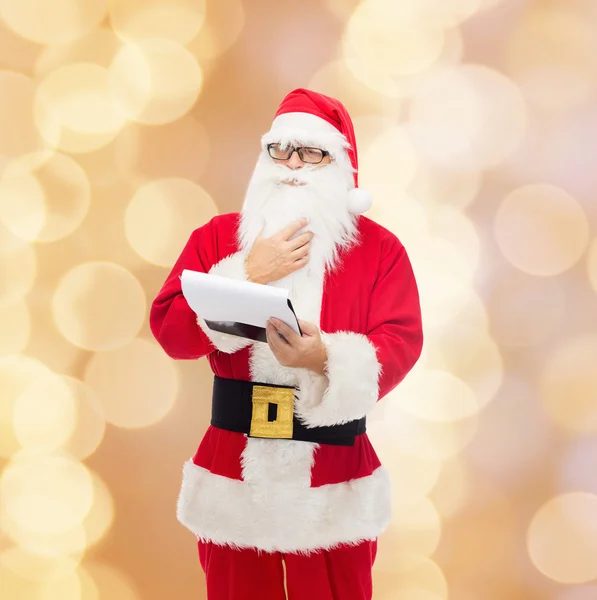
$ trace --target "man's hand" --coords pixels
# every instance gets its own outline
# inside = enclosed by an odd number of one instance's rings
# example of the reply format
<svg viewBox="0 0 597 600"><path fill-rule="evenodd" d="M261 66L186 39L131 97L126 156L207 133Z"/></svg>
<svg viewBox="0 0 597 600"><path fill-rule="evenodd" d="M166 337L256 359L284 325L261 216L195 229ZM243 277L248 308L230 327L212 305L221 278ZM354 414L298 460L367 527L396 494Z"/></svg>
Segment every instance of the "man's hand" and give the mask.
<svg viewBox="0 0 597 600"><path fill-rule="evenodd" d="M325 346L322 341L319 329L316 325L299 319L299 325L303 333L302 337L282 321L272 318L268 323L266 329L267 342L275 357L282 366L309 369L319 374L325 374L325 367L327 359L327 354ZM280 334L284 336L285 340L281 338Z"/></svg>
<svg viewBox="0 0 597 600"><path fill-rule="evenodd" d="M260 234L255 241L251 250L245 262L245 268L249 281L264 284L279 280L306 265L309 259L310 244L314 234L310 232L306 232L291 240L289 239L309 223L305 218L289 225L279 232L268 238L263 238Z"/></svg>

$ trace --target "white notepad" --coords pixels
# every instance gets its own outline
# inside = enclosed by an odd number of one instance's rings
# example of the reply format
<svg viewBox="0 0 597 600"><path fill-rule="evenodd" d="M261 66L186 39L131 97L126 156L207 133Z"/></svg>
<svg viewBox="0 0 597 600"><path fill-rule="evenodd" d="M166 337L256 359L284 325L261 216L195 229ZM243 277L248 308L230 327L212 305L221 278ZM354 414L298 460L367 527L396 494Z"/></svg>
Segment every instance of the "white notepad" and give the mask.
<svg viewBox="0 0 597 600"><path fill-rule="evenodd" d="M286 323L297 333L301 335L299 324L290 300L288 290L246 281L241 281L185 269L180 276L183 295L194 312L202 317L210 329L255 340L266 342L265 328L268 320L273 316Z"/></svg>

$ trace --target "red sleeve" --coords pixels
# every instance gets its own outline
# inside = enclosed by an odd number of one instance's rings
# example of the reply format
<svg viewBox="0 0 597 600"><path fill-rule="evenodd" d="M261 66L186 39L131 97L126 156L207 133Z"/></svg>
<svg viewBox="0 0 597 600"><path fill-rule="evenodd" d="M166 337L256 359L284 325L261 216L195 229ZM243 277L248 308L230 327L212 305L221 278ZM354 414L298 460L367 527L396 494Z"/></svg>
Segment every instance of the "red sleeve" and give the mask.
<svg viewBox="0 0 597 600"><path fill-rule="evenodd" d="M372 293L367 331L367 337L376 348L377 360L382 368L378 382L379 388L379 398L383 397L400 383L416 363L422 351L423 336L419 295L415 278L409 258L402 244L393 236L388 235L383 242L384 247L378 277Z"/></svg>
<svg viewBox="0 0 597 600"><path fill-rule="evenodd" d="M194 231L151 306L149 320L152 333L168 355L175 359L197 359L207 355L216 349L197 323L197 316L189 306L182 293L180 275L184 269L207 273L213 264L209 257L212 252L212 221Z"/></svg>

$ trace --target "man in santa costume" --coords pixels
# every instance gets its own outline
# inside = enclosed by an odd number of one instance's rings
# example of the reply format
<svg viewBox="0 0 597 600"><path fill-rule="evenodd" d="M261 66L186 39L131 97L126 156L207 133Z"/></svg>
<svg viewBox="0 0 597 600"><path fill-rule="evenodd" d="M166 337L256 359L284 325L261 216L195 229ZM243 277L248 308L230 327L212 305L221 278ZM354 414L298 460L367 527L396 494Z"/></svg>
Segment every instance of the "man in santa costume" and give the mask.
<svg viewBox="0 0 597 600"><path fill-rule="evenodd" d="M406 376L421 355L422 333L418 291L406 250L391 232L360 214L370 206L368 195L357 186L357 150L352 122L344 106L335 99L304 89L296 89L282 101L269 132L262 139L262 149L240 213L221 215L194 231L151 308L150 321L153 334L171 358L196 359L206 356L215 374L211 424L193 457L185 464L178 506L178 519L197 536L209 600L364 600L372 598L372 569L378 537L391 520L390 481L365 432L365 415ZM181 290L180 273L186 269L288 289L303 336L276 319L267 326L267 343L213 330L189 308Z"/></svg>

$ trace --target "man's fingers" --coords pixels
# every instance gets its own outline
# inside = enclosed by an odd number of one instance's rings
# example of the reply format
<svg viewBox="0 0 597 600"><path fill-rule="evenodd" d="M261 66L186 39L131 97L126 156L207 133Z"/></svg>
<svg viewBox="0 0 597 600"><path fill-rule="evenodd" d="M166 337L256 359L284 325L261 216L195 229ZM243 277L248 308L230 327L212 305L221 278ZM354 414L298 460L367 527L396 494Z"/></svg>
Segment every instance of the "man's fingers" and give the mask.
<svg viewBox="0 0 597 600"><path fill-rule="evenodd" d="M272 324L268 324L266 328L266 337L271 349L279 360L279 358L283 353L287 345L280 337L276 329Z"/></svg>
<svg viewBox="0 0 597 600"><path fill-rule="evenodd" d="M297 250L306 245L310 244L314 236L313 232L306 232L287 242L288 247L293 251Z"/></svg>
<svg viewBox="0 0 597 600"><path fill-rule="evenodd" d="M290 224L281 230L276 236L280 236L281 240L287 241L302 228L308 224L308 219L304 218Z"/></svg>
<svg viewBox="0 0 597 600"><path fill-rule="evenodd" d="M295 344L295 343L300 337L292 328L282 321L278 319L272 318L271 321L276 329L282 334L291 346Z"/></svg>
<svg viewBox="0 0 597 600"><path fill-rule="evenodd" d="M296 260L305 256L310 252L311 247L310 243L308 243L291 252L291 259Z"/></svg>

